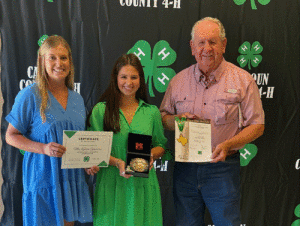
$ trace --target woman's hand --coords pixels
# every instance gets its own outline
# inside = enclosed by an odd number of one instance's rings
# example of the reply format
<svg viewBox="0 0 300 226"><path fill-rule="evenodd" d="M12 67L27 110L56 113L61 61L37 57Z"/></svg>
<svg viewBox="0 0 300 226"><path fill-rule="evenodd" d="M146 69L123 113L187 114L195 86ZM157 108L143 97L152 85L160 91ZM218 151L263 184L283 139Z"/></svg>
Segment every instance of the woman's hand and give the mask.
<svg viewBox="0 0 300 226"><path fill-rule="evenodd" d="M153 167L154 159L152 154L151 154L149 166L149 172Z"/></svg>
<svg viewBox="0 0 300 226"><path fill-rule="evenodd" d="M149 172L153 167L153 165L154 161L162 157L165 151L164 148L163 148L159 146L152 148L151 151L150 164L149 162L150 167L149 165Z"/></svg>
<svg viewBox="0 0 300 226"><path fill-rule="evenodd" d="M120 159L117 159L116 164L116 166L119 170L120 177L121 176L127 179L133 176L129 174L125 174L125 165L126 165L124 161Z"/></svg>
<svg viewBox="0 0 300 226"><path fill-rule="evenodd" d="M96 165L94 166L93 166L90 168L88 168L84 169L88 175L92 175L92 176L96 174L96 172L97 174L100 169L100 167Z"/></svg>
<svg viewBox="0 0 300 226"><path fill-rule="evenodd" d="M64 146L54 142L49 142L51 143L45 144L43 146L43 154L47 155L51 157L62 157L62 155L66 152L66 148Z"/></svg>

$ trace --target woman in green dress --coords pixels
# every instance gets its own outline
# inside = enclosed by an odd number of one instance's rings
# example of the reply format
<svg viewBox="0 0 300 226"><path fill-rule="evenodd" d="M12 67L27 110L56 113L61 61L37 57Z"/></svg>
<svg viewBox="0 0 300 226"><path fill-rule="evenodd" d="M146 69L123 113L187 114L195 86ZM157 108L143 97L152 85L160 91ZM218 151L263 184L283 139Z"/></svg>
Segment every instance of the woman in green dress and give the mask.
<svg viewBox="0 0 300 226"><path fill-rule="evenodd" d="M115 64L111 76L110 85L100 98L99 102L94 107L88 120L89 126L89 130L96 131L114 131L112 149L108 168L103 168L98 172L96 186L94 204L94 225L109 226L162 226L162 214L160 190L155 170L152 162L161 157L164 153L167 140L164 135L160 112L156 106L147 103L146 85L142 66L138 58L133 54L128 54L120 57ZM135 177L125 173L125 166L128 136L129 133L148 135L152 136L152 143L149 178ZM96 171L91 169L91 175Z"/></svg>

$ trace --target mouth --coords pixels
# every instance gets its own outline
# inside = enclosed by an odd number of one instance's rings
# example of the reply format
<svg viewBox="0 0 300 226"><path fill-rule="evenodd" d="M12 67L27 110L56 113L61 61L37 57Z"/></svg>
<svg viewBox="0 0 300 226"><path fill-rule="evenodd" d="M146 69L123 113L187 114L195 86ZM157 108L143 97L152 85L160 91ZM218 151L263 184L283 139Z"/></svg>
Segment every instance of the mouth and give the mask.
<svg viewBox="0 0 300 226"><path fill-rule="evenodd" d="M61 73L65 71L65 69L54 69L52 70L56 73Z"/></svg>
<svg viewBox="0 0 300 226"><path fill-rule="evenodd" d="M133 87L122 87L126 90L129 91L133 90Z"/></svg>

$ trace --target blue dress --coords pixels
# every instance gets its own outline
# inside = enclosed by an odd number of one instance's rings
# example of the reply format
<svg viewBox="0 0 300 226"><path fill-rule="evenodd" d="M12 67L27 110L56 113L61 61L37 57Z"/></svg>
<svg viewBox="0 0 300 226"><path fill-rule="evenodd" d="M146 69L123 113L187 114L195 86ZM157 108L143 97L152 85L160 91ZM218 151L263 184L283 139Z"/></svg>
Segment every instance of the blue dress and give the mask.
<svg viewBox="0 0 300 226"><path fill-rule="evenodd" d="M83 169L61 169L61 158L55 157L29 152L25 152L23 163L23 187L24 191L22 201L24 226L35 226L64 225L64 219L67 221L92 222L92 207L88 187L86 183ZM70 89L68 92L68 99L66 111L49 91L49 99L50 107L45 110L46 122L43 124L40 114L40 100L37 85L33 84L20 91L16 98L11 112L6 116L6 120L27 138L33 141L44 143L54 142L62 144L63 130L84 130L86 117L83 99L80 95Z"/></svg>

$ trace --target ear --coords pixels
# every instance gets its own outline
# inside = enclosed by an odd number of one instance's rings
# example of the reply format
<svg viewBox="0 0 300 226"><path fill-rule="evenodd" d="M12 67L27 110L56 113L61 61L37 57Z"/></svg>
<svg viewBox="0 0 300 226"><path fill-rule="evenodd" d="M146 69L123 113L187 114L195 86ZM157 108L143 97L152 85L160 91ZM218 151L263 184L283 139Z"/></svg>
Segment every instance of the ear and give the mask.
<svg viewBox="0 0 300 226"><path fill-rule="evenodd" d="M223 54L224 54L226 49L227 43L227 39L225 38L222 42L222 46Z"/></svg>
<svg viewBox="0 0 300 226"><path fill-rule="evenodd" d="M194 55L195 57L195 51L194 50L195 46L194 45L193 40L190 40L190 45L193 57Z"/></svg>

